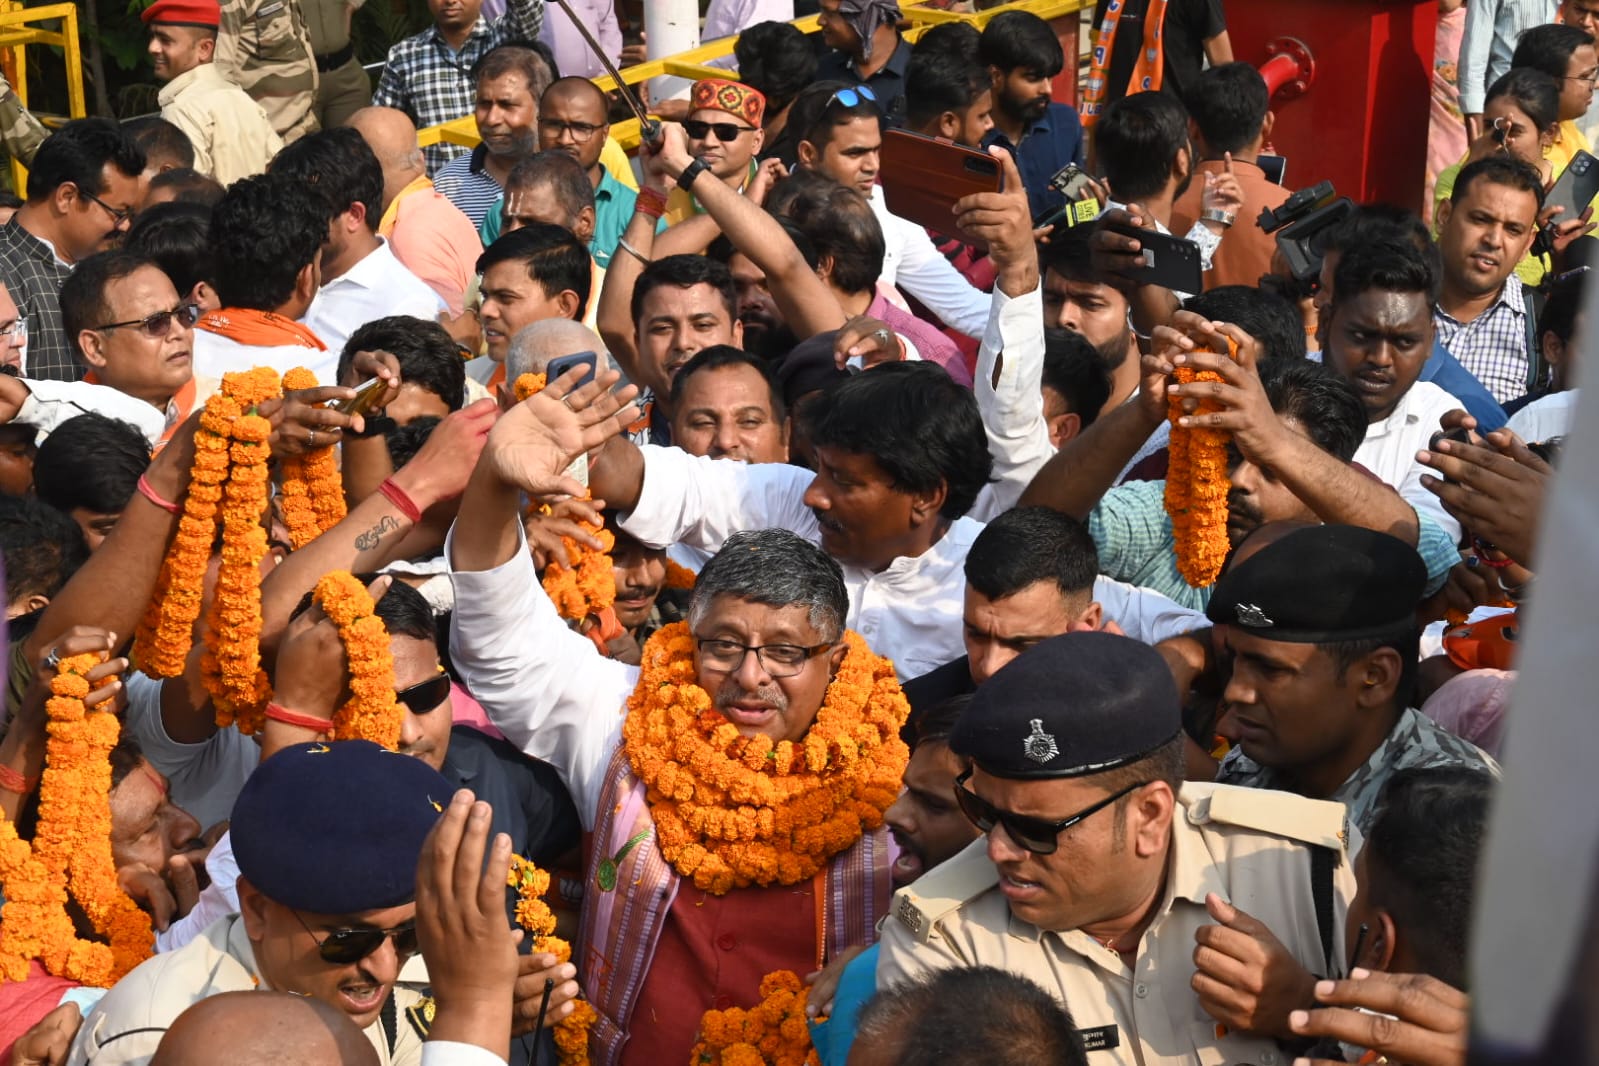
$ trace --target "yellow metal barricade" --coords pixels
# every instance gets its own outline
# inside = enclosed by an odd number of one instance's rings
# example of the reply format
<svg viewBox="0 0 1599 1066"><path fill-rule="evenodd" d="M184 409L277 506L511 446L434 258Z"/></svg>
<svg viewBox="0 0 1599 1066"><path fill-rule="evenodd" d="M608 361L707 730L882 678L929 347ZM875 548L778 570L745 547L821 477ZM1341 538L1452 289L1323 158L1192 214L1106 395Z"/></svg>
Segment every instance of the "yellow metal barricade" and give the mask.
<svg viewBox="0 0 1599 1066"><path fill-rule="evenodd" d="M55 46L62 48L66 68L69 117L78 118L86 116L86 106L81 53L79 45L77 4L63 3L26 7L16 0L0 0L0 63L23 105L27 106L27 45ZM12 175L14 187L20 195L26 181L26 171L19 161L12 160ZM61 22L59 30L45 29L43 23Z"/></svg>

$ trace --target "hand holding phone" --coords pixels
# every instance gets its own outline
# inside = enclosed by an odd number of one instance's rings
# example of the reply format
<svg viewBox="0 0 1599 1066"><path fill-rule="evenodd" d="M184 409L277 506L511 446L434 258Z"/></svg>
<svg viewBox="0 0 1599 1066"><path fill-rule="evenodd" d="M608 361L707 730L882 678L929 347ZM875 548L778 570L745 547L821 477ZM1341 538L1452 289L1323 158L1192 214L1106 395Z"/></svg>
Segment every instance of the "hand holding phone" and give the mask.
<svg viewBox="0 0 1599 1066"><path fill-rule="evenodd" d="M369 412L387 389L389 383L379 378L373 378L356 387L356 395L348 399L336 401L328 405L333 409L350 416L363 415Z"/></svg>

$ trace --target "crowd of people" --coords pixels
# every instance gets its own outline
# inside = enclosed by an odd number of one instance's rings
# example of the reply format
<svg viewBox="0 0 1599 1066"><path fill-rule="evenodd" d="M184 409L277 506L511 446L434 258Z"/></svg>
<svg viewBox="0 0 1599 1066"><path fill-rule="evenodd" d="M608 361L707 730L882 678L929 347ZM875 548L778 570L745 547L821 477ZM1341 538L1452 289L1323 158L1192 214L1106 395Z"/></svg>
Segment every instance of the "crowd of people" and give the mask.
<svg viewBox="0 0 1599 1066"><path fill-rule="evenodd" d="M1590 147L1579 127L1599 73L1590 0L1485 3L1461 60L1455 153L1408 205L1333 203L1310 256L1254 221L1294 197L1271 170L1274 104L1258 70L1234 59L1220 0L1100 5L1083 99L1056 100L1062 32L1026 10L908 33L895 0L822 0L816 39L789 23L794 5L713 0L706 35L739 34L728 72L650 106L664 121L630 159L610 131L617 105L567 11L537 0L429 0L434 26L394 45L374 87L351 57L349 11L319 1L159 0L144 9L161 116L76 119L47 132L21 111L2 136L30 169L0 233L0 541L8 622L0 745L0 1059L20 1063L716 1064L1370 1062L1465 1066L1470 1006L1469 934L1545 501L1576 406L1592 207L1564 213L1545 198ZM885 137L900 128L988 155L1001 177L932 228L896 213ZM1152 282L1140 234L1183 237L1201 265L1199 292ZM625 4L573 5L617 63L644 58ZM419 144L418 129L471 115L479 145Z"/></svg>

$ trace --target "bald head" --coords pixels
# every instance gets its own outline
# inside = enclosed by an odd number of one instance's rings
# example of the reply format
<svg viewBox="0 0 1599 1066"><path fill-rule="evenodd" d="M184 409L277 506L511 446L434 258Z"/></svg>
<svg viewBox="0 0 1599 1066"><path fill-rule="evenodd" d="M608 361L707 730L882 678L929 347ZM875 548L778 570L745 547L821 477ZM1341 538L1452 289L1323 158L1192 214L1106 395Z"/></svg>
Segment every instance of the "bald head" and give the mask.
<svg viewBox="0 0 1599 1066"><path fill-rule="evenodd" d="M384 176L383 204L386 208L400 190L425 173L424 157L417 143L417 131L413 122L404 112L393 108L370 106L358 110L346 121L348 126L358 131L379 160Z"/></svg>
<svg viewBox="0 0 1599 1066"><path fill-rule="evenodd" d="M551 318L533 323L518 331L512 339L506 359L506 379L512 383L523 373L543 373L551 360L589 350L598 354L597 372L604 372L610 365L603 342L597 334L576 320Z"/></svg>
<svg viewBox="0 0 1599 1066"><path fill-rule="evenodd" d="M379 1066L377 1050L347 1014L321 1001L284 992L242 991L219 994L199 1001L180 1014L162 1038L151 1062L152 1066L209 1066L224 1057L231 1066L260 1066L288 1062L309 1066ZM217 1052L225 1047L225 1057Z"/></svg>

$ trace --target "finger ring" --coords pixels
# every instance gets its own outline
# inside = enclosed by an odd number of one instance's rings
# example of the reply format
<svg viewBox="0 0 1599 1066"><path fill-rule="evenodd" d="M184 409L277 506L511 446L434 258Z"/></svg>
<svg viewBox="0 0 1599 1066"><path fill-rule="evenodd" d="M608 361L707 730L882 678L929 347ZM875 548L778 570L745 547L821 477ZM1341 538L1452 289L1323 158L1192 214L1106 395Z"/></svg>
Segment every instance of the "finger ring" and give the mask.
<svg viewBox="0 0 1599 1066"><path fill-rule="evenodd" d="M307 445L311 447L315 447L317 433L313 430L308 430Z"/></svg>
<svg viewBox="0 0 1599 1066"><path fill-rule="evenodd" d="M882 346L888 347L891 342L892 335L890 330L886 328L882 328L872 332L870 336L876 338Z"/></svg>
<svg viewBox="0 0 1599 1066"><path fill-rule="evenodd" d="M561 396L561 402L571 410L575 412L575 408L573 408L570 402L570 394Z"/></svg>
<svg viewBox="0 0 1599 1066"><path fill-rule="evenodd" d="M52 648L45 659L45 666L52 671L59 669L60 658L58 650Z"/></svg>

